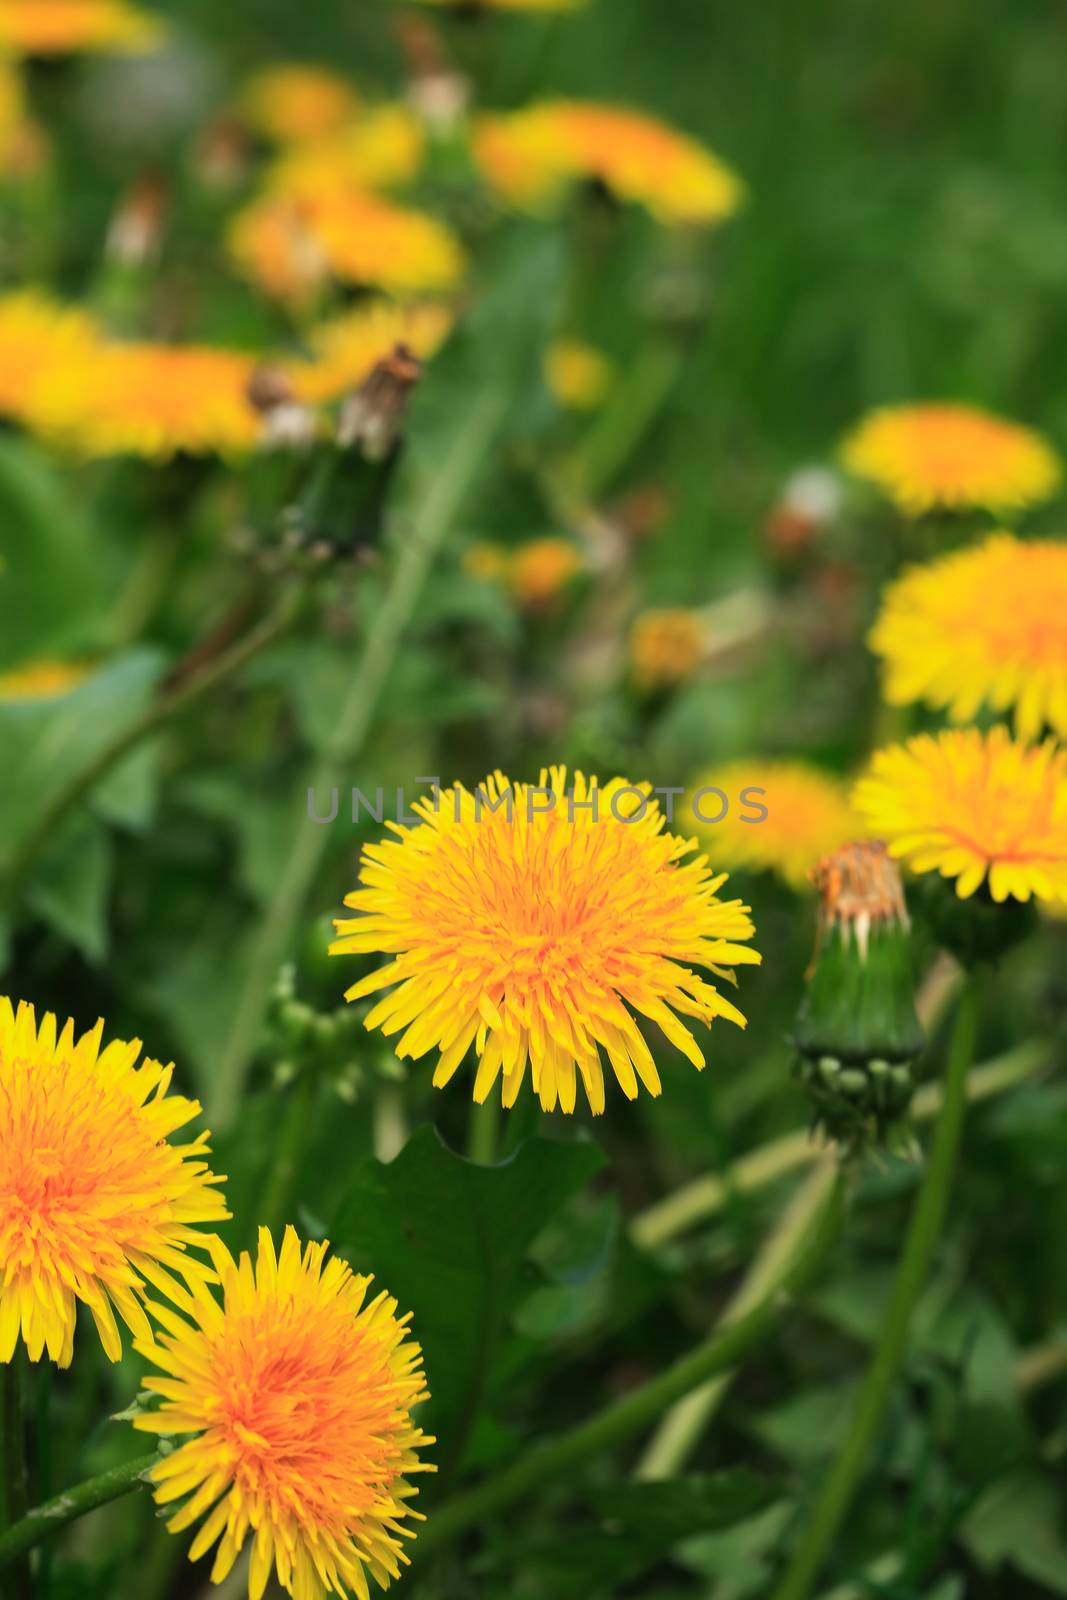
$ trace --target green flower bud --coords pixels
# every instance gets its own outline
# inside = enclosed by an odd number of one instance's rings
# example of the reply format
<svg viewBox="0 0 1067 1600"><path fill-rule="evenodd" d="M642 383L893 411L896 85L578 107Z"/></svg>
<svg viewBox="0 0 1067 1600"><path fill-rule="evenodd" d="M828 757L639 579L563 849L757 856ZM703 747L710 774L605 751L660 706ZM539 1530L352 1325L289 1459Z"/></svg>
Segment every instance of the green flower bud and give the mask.
<svg viewBox="0 0 1067 1600"><path fill-rule="evenodd" d="M814 1101L817 1121L831 1137L852 1147L882 1140L907 1109L913 1091L910 1066L925 1042L915 1009L910 927L898 871L881 843L861 842L848 845L820 862L811 875L821 894L816 952L793 1032L798 1054L797 1075Z"/></svg>

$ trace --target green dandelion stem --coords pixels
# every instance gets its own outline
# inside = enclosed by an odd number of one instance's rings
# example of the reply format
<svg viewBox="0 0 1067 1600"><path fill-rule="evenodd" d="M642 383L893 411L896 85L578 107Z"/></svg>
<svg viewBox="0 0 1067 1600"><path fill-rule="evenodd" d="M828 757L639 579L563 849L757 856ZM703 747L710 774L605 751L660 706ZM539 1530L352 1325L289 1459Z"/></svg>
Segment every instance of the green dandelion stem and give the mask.
<svg viewBox="0 0 1067 1600"><path fill-rule="evenodd" d="M29 1510L0 1534L0 1570L17 1562L42 1541L72 1521L144 1485L148 1471L160 1458L153 1452L99 1474Z"/></svg>
<svg viewBox="0 0 1067 1600"><path fill-rule="evenodd" d="M108 742L43 811L35 826L7 863L3 876L3 894L11 896L40 854L44 851L65 819L125 757L149 739L166 729L174 720L226 682L284 633L296 617L303 588L298 584L287 591L278 605L242 638L168 694L158 700Z"/></svg>
<svg viewBox="0 0 1067 1600"><path fill-rule="evenodd" d="M12 1359L0 1366L0 1527L19 1524L26 1511L28 1495L25 1424L23 1409L23 1374L24 1362L21 1350L17 1349ZM29 1600L33 1593L29 1565L20 1560L12 1576L11 1600Z"/></svg>
<svg viewBox="0 0 1067 1600"><path fill-rule="evenodd" d="M809 1236L806 1248L798 1252L793 1268L771 1293L657 1376L563 1436L526 1452L512 1465L434 1510L419 1537L414 1558L420 1563L428 1555L547 1483L557 1483L583 1462L621 1444L656 1421L670 1407L699 1386L735 1368L749 1352L772 1334L792 1294L815 1273L836 1237L844 1204L845 1179L840 1175Z"/></svg>
<svg viewBox="0 0 1067 1600"><path fill-rule="evenodd" d="M316 795L340 787L346 769L362 750L397 653L433 563L467 491L507 400L500 390L491 386L473 406L445 465L434 478L413 529L403 543L389 585L374 616L347 697L341 709L331 743L309 781ZM330 839L329 830L302 812L276 892L254 943L214 1078L214 1095L207 1109L213 1127L226 1128L234 1120L257 1043L271 984L291 942L294 927L301 914Z"/></svg>
<svg viewBox="0 0 1067 1600"><path fill-rule="evenodd" d="M824 1564L859 1485L861 1474L880 1426L893 1383L905 1353L913 1311L923 1288L945 1217L966 1106L967 1077L973 1056L979 1000L978 980L972 977L962 993L950 1047L943 1101L933 1137L926 1172L914 1208L891 1297L882 1321L879 1341L866 1374L844 1446L826 1476L788 1570L773 1600L806 1600Z"/></svg>

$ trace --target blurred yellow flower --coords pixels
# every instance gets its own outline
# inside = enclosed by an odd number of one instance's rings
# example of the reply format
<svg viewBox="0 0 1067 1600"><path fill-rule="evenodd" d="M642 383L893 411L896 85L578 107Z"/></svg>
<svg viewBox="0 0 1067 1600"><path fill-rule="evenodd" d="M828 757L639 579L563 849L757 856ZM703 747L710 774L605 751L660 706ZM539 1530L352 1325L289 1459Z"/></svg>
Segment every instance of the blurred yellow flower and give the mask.
<svg viewBox="0 0 1067 1600"><path fill-rule="evenodd" d="M60 698L92 674L93 668L88 662L73 662L50 658L38 658L0 673L0 703L23 701L44 701Z"/></svg>
<svg viewBox="0 0 1067 1600"><path fill-rule="evenodd" d="M248 388L257 359L249 353L208 346L113 342L98 349L89 381L55 382L42 402L38 423L70 450L92 456L127 454L162 460L177 454L225 453L249 449L258 441L262 422L249 401Z"/></svg>
<svg viewBox="0 0 1067 1600"><path fill-rule="evenodd" d="M554 342L547 352L545 365L546 379L552 394L561 405L576 410L594 409L606 395L613 378L612 363L593 346L578 340L562 339Z"/></svg>
<svg viewBox="0 0 1067 1600"><path fill-rule="evenodd" d="M992 899L1067 901L1067 752L1049 741L1037 747L1013 740L1003 725L986 732L974 728L920 736L878 752L854 793L854 803L874 833L886 840L891 854L906 861L916 873L935 871L956 881L956 895L969 898L987 879Z"/></svg>
<svg viewBox="0 0 1067 1600"><path fill-rule="evenodd" d="M78 51L151 48L158 43L163 31L161 24L155 17L124 0L0 0L0 46L31 55L63 54Z"/></svg>
<svg viewBox="0 0 1067 1600"><path fill-rule="evenodd" d="M412 1518L410 1474L431 1469L415 1453L432 1442L412 1420L411 1409L427 1398L420 1354L394 1301L383 1292L368 1300L371 1278L355 1275L339 1256L326 1260L326 1243L301 1245L290 1226L277 1253L269 1230L260 1227L256 1262L245 1252L237 1263L219 1242L213 1252L222 1288L222 1305L207 1288L197 1288L181 1302L185 1317L153 1305L163 1331L155 1337L146 1329L136 1347L159 1372L145 1379L145 1388L163 1397L159 1409L134 1416L133 1427L165 1436L191 1435L152 1469L156 1500L162 1507L185 1501L166 1526L176 1534L206 1517L189 1551L194 1561L218 1543L210 1579L221 1584L252 1533L253 1541L247 1584L251 1600L263 1595L274 1569L279 1585L296 1600L326 1600L327 1594L369 1597L368 1572L382 1588L400 1575L406 1519Z"/></svg>
<svg viewBox="0 0 1067 1600"><path fill-rule="evenodd" d="M48 395L55 386L88 388L103 342L103 332L91 317L80 309L60 306L35 290L19 290L0 296L0 414L12 416L37 427L40 414L47 409Z"/></svg>
<svg viewBox="0 0 1067 1600"><path fill-rule="evenodd" d="M415 804L421 823L363 851L360 889L345 899L355 918L338 921L334 954L387 954L388 963L346 991L350 1001L390 988L366 1017L366 1027L400 1035L395 1051L401 1059L439 1052L433 1084L447 1085L472 1045L479 1060L473 1098L482 1103L501 1077L503 1104L514 1105L529 1061L533 1088L545 1110L574 1111L579 1077L594 1115L605 1109L604 1052L626 1097L636 1098L639 1079L651 1095L660 1094L660 1077L636 1017L647 1017L699 1070L705 1055L678 1014L707 1023L720 1016L744 1027L744 1016L692 967L732 981L734 965L759 962L747 906L717 899L726 877L712 877L705 856L683 864L694 845L672 835L647 785L635 787L618 778L603 786L555 766L532 787L495 774L473 795L460 787Z"/></svg>
<svg viewBox="0 0 1067 1600"><path fill-rule="evenodd" d="M444 224L420 212L396 206L377 195L340 186L329 186L299 195L268 195L251 202L232 221L228 244L237 267L268 294L297 302L309 300L330 274L343 282L386 288L400 294L453 288L466 264L461 246Z"/></svg>
<svg viewBox="0 0 1067 1600"><path fill-rule="evenodd" d="M946 402L889 407L871 414L844 442L841 453L843 465L857 475L875 482L907 515L916 516L938 509L956 510L982 508L994 511L1019 509L1048 498L1059 484L1062 468L1058 456L1039 434L973 407Z"/></svg>
<svg viewBox="0 0 1067 1600"><path fill-rule="evenodd" d="M697 671L703 659L707 642L707 627L702 613L694 608L651 608L634 619L630 635L629 652L633 677L640 688L651 690L678 684L687 680Z"/></svg>
<svg viewBox="0 0 1067 1600"><path fill-rule="evenodd" d="M328 402L362 383L377 364L399 344L405 345L421 359L427 360L441 347L454 322L454 311L442 304L400 304L381 299L364 302L350 311L313 328L307 338L308 360L284 364L296 397L308 403Z"/></svg>
<svg viewBox="0 0 1067 1600"><path fill-rule="evenodd" d="M526 542L511 552L505 577L506 584L517 601L523 607L534 609L548 605L561 594L584 566L584 560L578 548L564 539L552 535Z"/></svg>
<svg viewBox="0 0 1067 1600"><path fill-rule="evenodd" d="M810 763L798 760L755 758L734 761L700 774L684 802L705 848L724 866L773 871L795 890L807 886L810 871L821 858L869 832L849 802L848 788L842 779Z"/></svg>
<svg viewBox="0 0 1067 1600"><path fill-rule="evenodd" d="M289 143L320 139L337 132L356 114L359 104L356 92L343 77L324 68L298 64L283 64L260 71L247 82L241 97L240 108L245 121L258 132L278 142Z"/></svg>
<svg viewBox="0 0 1067 1600"><path fill-rule="evenodd" d="M552 202L569 182L583 178L599 179L620 199L642 203L662 222L714 223L732 214L741 202L744 187L736 176L700 144L642 113L595 103L559 101L540 104L517 112L483 116L476 122L473 135L475 157L488 181L508 202L536 210Z"/></svg>
<svg viewBox="0 0 1067 1600"><path fill-rule="evenodd" d="M480 580L504 580L507 574L509 561L508 551L504 546L487 541L473 543L464 553L462 564L465 571L471 576Z"/></svg>
<svg viewBox="0 0 1067 1600"><path fill-rule="evenodd" d="M285 152L271 165L266 186L268 193L313 201L322 192L375 189L406 183L416 175L424 157L425 141L422 125L408 106L393 103L370 110L327 137L307 141Z"/></svg>
<svg viewBox="0 0 1067 1600"><path fill-rule="evenodd" d="M909 569L886 589L880 614L869 639L874 650L885 661L885 698L898 706L919 700L948 711L954 721L970 721L983 703L1000 713L1011 709L1019 735L1033 739L1047 725L1067 738L1067 543L1048 540L1023 542L1006 533L995 533L979 545Z"/></svg>
<svg viewBox="0 0 1067 1600"><path fill-rule="evenodd" d="M186 1248L208 1244L198 1225L222 1221L228 1214L204 1157L208 1150L206 1133L184 1145L171 1144L169 1136L199 1114L198 1102L167 1093L173 1069L148 1058L136 1066L141 1041L102 1043L103 1021L77 1040L70 1020L58 1034L55 1016L47 1012L37 1027L33 1006L0 997L0 1361L11 1361L20 1335L33 1362L45 1354L62 1367L71 1363L78 1300L89 1308L109 1360L121 1358L121 1340L115 1310L137 1337L148 1338L150 1329L142 1303L147 1283L178 1302L184 1295L174 1270L193 1286L213 1276Z"/></svg>

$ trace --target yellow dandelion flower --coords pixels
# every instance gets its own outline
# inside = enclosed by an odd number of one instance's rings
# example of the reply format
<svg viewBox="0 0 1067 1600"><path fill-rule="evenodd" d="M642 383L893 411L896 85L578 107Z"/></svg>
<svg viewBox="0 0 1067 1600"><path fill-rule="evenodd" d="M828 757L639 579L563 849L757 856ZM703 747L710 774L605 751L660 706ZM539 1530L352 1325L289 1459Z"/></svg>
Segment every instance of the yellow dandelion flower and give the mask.
<svg viewBox="0 0 1067 1600"><path fill-rule="evenodd" d="M171 1270L195 1285L211 1279L210 1269L189 1255L187 1246L209 1243L196 1225L220 1221L228 1215L206 1162L207 1134L181 1146L169 1142L170 1136L199 1113L198 1102L168 1093L173 1068L149 1059L136 1066L141 1041L102 1043L103 1022L77 1040L70 1020L58 1035L55 1016L46 1013L38 1030L33 1007L0 997L0 1361L11 1361L20 1334L32 1361L45 1353L61 1366L70 1365L78 1300L90 1308L108 1359L119 1360L122 1346L115 1310L137 1338L151 1334L142 1303L147 1283L178 1300L183 1293Z"/></svg>
<svg viewBox="0 0 1067 1600"><path fill-rule="evenodd" d="M601 403L611 385L613 374L612 363L593 346L579 340L561 339L551 345L545 358L545 375L550 390L560 405L577 410L592 410Z"/></svg>
<svg viewBox="0 0 1067 1600"><path fill-rule="evenodd" d="M396 837L364 848L359 890L345 898L356 918L338 921L334 954L386 953L393 959L346 991L350 1001L390 988L366 1017L366 1027L399 1036L396 1055L415 1059L437 1050L434 1086L447 1084L473 1044L479 1060L473 1098L483 1103L501 1076L503 1105L513 1106L529 1063L533 1088L545 1110L575 1108L578 1075L594 1115L604 1110L603 1050L626 1097L636 1098L639 1080L652 1095L660 1094L660 1077L636 1017L648 1018L699 1070L706 1059L679 1014L707 1023L720 1016L744 1027L744 1016L692 967L733 982L733 966L761 960L747 942L755 933L746 905L717 898L726 876L712 876L704 855L685 863L696 842L672 835L648 785L634 787L617 778L603 786L555 766L534 786L510 783L498 772L473 795L460 786L414 806L422 821L412 829L390 824Z"/></svg>
<svg viewBox="0 0 1067 1600"><path fill-rule="evenodd" d="M1058 456L1037 433L970 406L946 402L889 407L871 414L844 442L841 462L856 475L874 481L907 515L916 516L937 509L960 510L974 508L1005 511L1022 508L1048 498L1059 483L1062 469Z"/></svg>
<svg viewBox="0 0 1067 1600"><path fill-rule="evenodd" d="M60 698L87 678L94 671L90 663L65 661L51 658L41 658L24 663L12 669L0 673L0 703L50 700Z"/></svg>
<svg viewBox="0 0 1067 1600"><path fill-rule="evenodd" d="M248 204L232 221L228 245L237 268L271 296L297 301L308 300L330 274L342 282L381 287L401 294L452 288L465 266L463 251L452 233L436 219L414 210L399 207L377 195L336 185L300 195L267 195Z"/></svg>
<svg viewBox="0 0 1067 1600"><path fill-rule="evenodd" d="M240 105L244 120L259 133L280 143L295 143L323 138L339 131L358 112L359 102L355 91L343 77L324 68L297 64L283 64L258 72L245 86Z"/></svg>
<svg viewBox="0 0 1067 1600"><path fill-rule="evenodd" d="M524 608L537 609L550 604L558 598L584 566L582 554L574 545L559 537L548 536L525 542L511 554L507 568L506 583L518 604Z"/></svg>
<svg viewBox="0 0 1067 1600"><path fill-rule="evenodd" d="M31 55L61 54L82 51L123 49L140 50L156 46L163 32L159 20L123 0L0 0L0 46Z"/></svg>
<svg viewBox="0 0 1067 1600"><path fill-rule="evenodd" d="M867 831L849 802L848 788L840 778L805 761L755 759L734 761L699 775L685 799L702 843L726 866L773 871L795 890L807 886L809 871L819 860Z"/></svg>
<svg viewBox="0 0 1067 1600"><path fill-rule="evenodd" d="M644 114L607 105L563 101L540 104L514 113L483 116L474 126L474 155L488 181L506 200L521 207L539 209L556 198L560 190L576 178L599 179L619 198L644 204L660 221L712 224L734 213L741 201L744 189L739 179L712 154L687 137Z"/></svg>
<svg viewBox="0 0 1067 1600"><path fill-rule="evenodd" d="M987 880L992 899L1067 901L1067 752L1050 742L1036 746L1013 740L1003 725L986 732L976 729L942 731L938 736L921 735L877 753L854 793L854 803L873 831L886 840L891 854L906 861L916 873L937 871L945 878L955 878L957 896L968 898Z"/></svg>
<svg viewBox="0 0 1067 1600"><path fill-rule="evenodd" d="M383 299L369 301L314 328L308 337L309 360L286 367L295 395L307 403L326 402L363 383L375 366L399 345L404 345L422 360L429 360L443 344L454 322L454 311L442 304L398 304Z"/></svg>
<svg viewBox="0 0 1067 1600"><path fill-rule="evenodd" d="M98 349L89 386L71 381L71 374L63 374L38 398L36 424L71 449L90 456L129 454L159 460L183 452L193 454L240 451L252 447L260 436L261 420L248 398L249 383L257 362L255 355L209 346L114 342Z"/></svg>
<svg viewBox="0 0 1067 1600"><path fill-rule="evenodd" d="M386 188L408 182L418 173L424 156L425 138L422 126L410 108L400 104L383 106L370 111L330 137L310 141L286 152L271 166L266 189L272 194L290 196L299 201L304 195L313 198L321 192Z"/></svg>
<svg viewBox="0 0 1067 1600"><path fill-rule="evenodd" d="M37 291L26 290L0 295L0 413L35 426L40 413L47 410L48 396L57 386L83 390L90 385L103 340L102 332L86 312L59 306Z"/></svg>
<svg viewBox="0 0 1067 1600"><path fill-rule="evenodd" d="M702 663L707 643L707 627L701 612L690 608L657 608L643 612L634 621L630 636L630 661L634 679L641 688L651 690L681 683L692 677Z"/></svg>
<svg viewBox="0 0 1067 1600"><path fill-rule="evenodd" d="M874 650L886 662L885 693L889 703L901 705L921 700L932 706L946 708L954 722L970 721L984 702L998 712L1012 709L1017 732L1026 739L1037 737L1045 725L1067 737L1067 543L1046 540L1024 543L1006 533L996 533L979 545L909 569L886 589L880 614L869 639Z"/></svg>
<svg viewBox="0 0 1067 1600"><path fill-rule="evenodd" d="M213 1252L222 1287L222 1305L210 1290L196 1285L182 1303L186 1318L153 1305L163 1332L138 1338L137 1348L163 1375L148 1377L145 1387L163 1397L158 1410L134 1417L135 1428L165 1435L193 1435L151 1470L159 1505L186 1501L167 1525L175 1533L206 1517L189 1551L193 1561L218 1543L211 1578L221 1584L251 1533L253 1542L247 1589L251 1600L261 1598L274 1568L280 1586L296 1600L325 1600L326 1595L368 1595L367 1570L384 1589L407 1560L400 1540L412 1537L409 1475L433 1469L418 1460L417 1450L433 1442L413 1423L412 1408L427 1398L419 1346L408 1337L407 1321L384 1291L368 1301L369 1277L356 1276L341 1258L326 1259L326 1243L302 1245L290 1227L277 1254L269 1230L260 1228L255 1266L246 1252L237 1263L218 1243Z"/></svg>

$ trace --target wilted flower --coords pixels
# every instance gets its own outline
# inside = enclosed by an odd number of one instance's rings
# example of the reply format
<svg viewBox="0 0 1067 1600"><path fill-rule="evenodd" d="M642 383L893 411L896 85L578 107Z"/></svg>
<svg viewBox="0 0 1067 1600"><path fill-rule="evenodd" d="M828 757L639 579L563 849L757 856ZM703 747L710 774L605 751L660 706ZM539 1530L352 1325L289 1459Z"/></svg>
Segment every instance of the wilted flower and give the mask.
<svg viewBox="0 0 1067 1600"><path fill-rule="evenodd" d="M817 949L794 1029L799 1057L799 1075L815 1101L820 1120L832 1137L856 1144L871 1136L881 1139L910 1103L913 1085L909 1066L925 1043L916 1013L909 922L898 871L881 842L851 842L818 862L810 875L820 894Z"/></svg>
<svg viewBox="0 0 1067 1600"><path fill-rule="evenodd" d="M1048 498L1058 484L1062 471L1058 456L1037 433L975 408L961 404L929 403L886 408L870 415L846 440L842 448L842 463L851 471L878 484L906 514L914 516L938 509L957 510L982 507L993 511L1019 509Z"/></svg>
<svg viewBox="0 0 1067 1600"><path fill-rule="evenodd" d="M346 79L325 68L302 64L282 64L259 71L246 83L239 105L244 118L257 132L281 143L295 143L322 138L338 131L355 116L359 105L356 93Z"/></svg>
<svg viewBox="0 0 1067 1600"><path fill-rule="evenodd" d="M699 1069L706 1058L679 1014L707 1023L720 1016L744 1026L744 1016L692 967L733 981L732 967L761 960L747 942L755 932L746 906L717 898L726 876L712 876L704 856L685 862L694 845L666 831L664 816L646 786L591 781L559 766L541 774L539 786L514 785L498 772L473 795L459 786L415 805L421 823L410 829L391 824L396 837L364 849L360 888L345 899L355 918L337 922L336 954L385 953L392 959L346 992L350 1001L390 988L366 1017L366 1027L400 1035L395 1051L401 1059L439 1052L433 1083L446 1085L473 1045L479 1061L474 1088L475 1101L484 1102L500 1076L504 1106L514 1105L529 1062L534 1090L546 1110L574 1111L579 1075L594 1115L604 1110L603 1051L626 1097L636 1098L639 1080L652 1095L660 1093L660 1077L636 1017L647 1017Z"/></svg>
<svg viewBox="0 0 1067 1600"><path fill-rule="evenodd" d="M920 701L947 710L954 721L969 721L984 702L997 712L1012 711L1018 733L1026 739L1039 735L1045 724L1067 737L1067 543L1045 540L1024 543L1006 533L995 533L978 546L946 555L926 565L913 567L888 586L869 642L885 664L885 696L892 705Z"/></svg>
<svg viewBox="0 0 1067 1600"><path fill-rule="evenodd" d="M757 758L738 760L704 772L693 782L688 802L696 818L698 832L714 858L727 866L774 871L793 889L803 888L815 863L864 831L849 802L847 787L841 778L806 761Z"/></svg>
<svg viewBox="0 0 1067 1600"><path fill-rule="evenodd" d="M407 344L399 343L377 363L362 385L347 397L341 410L337 434L338 442L344 449L357 445L368 459L381 460L387 456L398 439L403 427L411 392L422 376L422 364Z"/></svg>
<svg viewBox="0 0 1067 1600"><path fill-rule="evenodd" d="M562 406L577 410L593 409L602 401L610 386L613 375L612 365L604 355L594 347L582 341L569 339L559 339L551 345L546 356L545 369L548 385L553 395Z"/></svg>
<svg viewBox="0 0 1067 1600"><path fill-rule="evenodd" d="M967 899L987 882L992 901L1067 900L1067 752L1049 741L1037 747L1013 740L1003 726L985 732L975 729L944 731L935 737L924 734L876 753L867 775L855 786L854 803L874 832L887 841L890 852L919 873L936 872L955 881L956 895Z"/></svg>
<svg viewBox="0 0 1067 1600"><path fill-rule="evenodd" d="M33 1007L0 996L0 1361L11 1361L20 1334L33 1362L45 1353L61 1366L70 1365L78 1300L90 1309L108 1359L119 1360L122 1346L115 1311L138 1338L150 1335L142 1303L147 1283L174 1300L183 1298L174 1271L196 1287L211 1277L210 1270L190 1255L187 1247L209 1242L197 1225L223 1220L228 1214L205 1161L207 1134L184 1145L171 1144L169 1136L199 1114L198 1102L167 1093L173 1069L148 1059L136 1066L141 1041L102 1043L103 1022L77 1040L70 1020L58 1035L55 1016L45 1013L38 1030Z"/></svg>
<svg viewBox="0 0 1067 1600"><path fill-rule="evenodd" d="M431 1441L415 1424L410 1413L427 1396L419 1347L408 1338L406 1322L384 1291L368 1302L369 1277L355 1276L341 1258L326 1259L326 1243L301 1245L293 1228L287 1228L278 1255L268 1229L260 1228L255 1266L246 1252L237 1263L219 1243L213 1252L222 1287L222 1303L203 1286L182 1298L184 1318L159 1305L151 1307L164 1331L138 1337L137 1348L162 1375L148 1377L145 1387L163 1397L159 1409L135 1416L134 1427L166 1436L192 1435L151 1470L160 1505L186 1501L167 1524L176 1533L205 1518L189 1551L194 1561L218 1543L211 1578L221 1584L251 1533L253 1541L247 1588L251 1600L261 1597L274 1569L280 1586L296 1600L324 1600L328 1594L368 1596L367 1571L383 1588L400 1574L412 1494L408 1476L428 1469L416 1452Z"/></svg>
<svg viewBox="0 0 1067 1600"><path fill-rule="evenodd" d="M694 141L642 113L595 103L561 101L545 103L512 113L483 116L474 127L474 155L490 183L504 198L517 205L537 209L553 201L567 184L582 177L599 180L620 199L642 203L662 222L714 223L735 212L744 192L740 180L710 152Z"/></svg>
<svg viewBox="0 0 1067 1600"><path fill-rule="evenodd" d="M631 628L629 651L631 667L635 681L644 690L655 690L681 683L692 677L703 661L707 644L707 625L702 612L692 608L675 607L651 609L638 615Z"/></svg>
<svg viewBox="0 0 1067 1600"><path fill-rule="evenodd" d="M106 254L110 259L128 267L139 267L155 258L159 252L167 206L167 186L157 174L146 174L124 195L110 223L105 246Z"/></svg>
<svg viewBox="0 0 1067 1600"><path fill-rule="evenodd" d="M0 0L0 46L29 55L65 54L81 51L126 49L141 50L154 47L163 33L159 21L147 12L123 0Z"/></svg>

